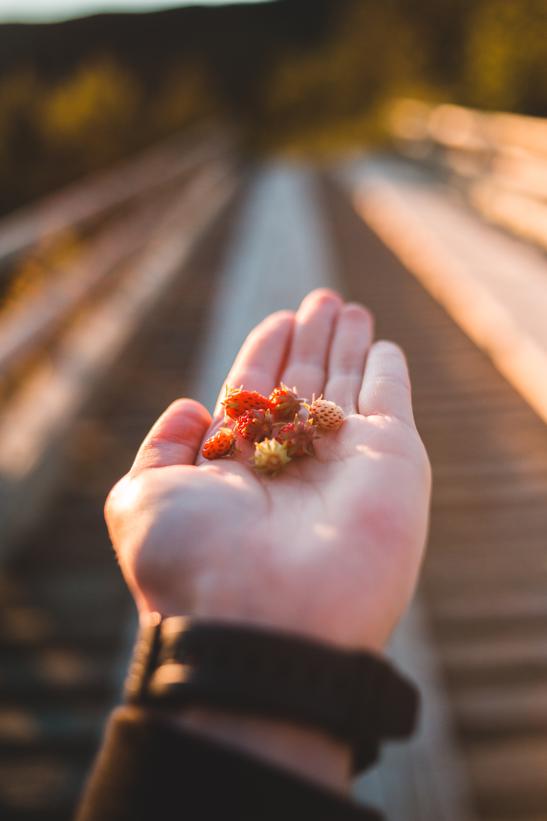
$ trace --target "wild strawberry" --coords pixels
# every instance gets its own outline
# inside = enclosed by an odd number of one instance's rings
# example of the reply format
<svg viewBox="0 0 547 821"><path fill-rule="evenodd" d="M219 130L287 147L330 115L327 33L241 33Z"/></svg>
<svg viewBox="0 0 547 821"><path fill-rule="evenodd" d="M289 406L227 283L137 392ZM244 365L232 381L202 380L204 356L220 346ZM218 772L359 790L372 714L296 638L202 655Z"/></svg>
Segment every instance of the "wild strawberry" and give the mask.
<svg viewBox="0 0 547 821"><path fill-rule="evenodd" d="M314 441L317 437L317 432L314 425L311 421L300 421L295 416L295 421L287 424L280 428L276 434L276 439L286 446L289 455L292 457L314 456Z"/></svg>
<svg viewBox="0 0 547 821"><path fill-rule="evenodd" d="M226 396L222 404L228 417L236 419L246 411L260 409L267 410L271 407L268 398L255 391L249 391L242 388L235 389L226 387Z"/></svg>
<svg viewBox="0 0 547 821"><path fill-rule="evenodd" d="M334 402L320 398L314 400L309 408L310 412L310 417L320 430L327 432L338 430L344 422L345 416L344 411Z"/></svg>
<svg viewBox="0 0 547 821"><path fill-rule="evenodd" d="M291 460L285 445L274 439L267 439L256 444L253 462L255 468L259 471L266 474L274 475L280 472Z"/></svg>
<svg viewBox="0 0 547 821"><path fill-rule="evenodd" d="M269 396L270 405L275 419L279 421L293 419L295 415L301 407L302 401L297 395L296 390L292 390L282 383L281 385L275 388Z"/></svg>
<svg viewBox="0 0 547 821"><path fill-rule="evenodd" d="M211 460L219 459L232 454L235 448L235 436L233 431L228 428L222 428L205 442L202 449L202 454L206 459Z"/></svg>
<svg viewBox="0 0 547 821"><path fill-rule="evenodd" d="M272 435L272 418L269 410L258 409L246 411L238 417L234 428L237 434L247 441L256 443Z"/></svg>

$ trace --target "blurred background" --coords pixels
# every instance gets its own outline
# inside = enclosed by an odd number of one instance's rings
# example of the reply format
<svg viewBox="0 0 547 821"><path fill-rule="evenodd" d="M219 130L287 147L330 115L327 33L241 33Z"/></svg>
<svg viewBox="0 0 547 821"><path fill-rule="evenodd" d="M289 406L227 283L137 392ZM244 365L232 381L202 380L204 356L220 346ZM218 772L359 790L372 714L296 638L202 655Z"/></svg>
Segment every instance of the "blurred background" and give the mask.
<svg viewBox="0 0 547 821"><path fill-rule="evenodd" d="M424 707L420 731L410 745L390 746L376 769L355 783L355 796L382 809L389 821L545 821L547 815L547 260L547 6L544 0L292 0L193 3L133 0L0 0L0 816L11 821L61 821L70 818L109 710L117 703L135 628L135 613L120 578L102 520L102 502L113 483L126 471L146 430L171 400L190 394L210 405L247 330L272 310L295 306L312 287L331 286L373 308L379 333L404 345L411 367L417 423L433 461L434 489L430 543L418 597L388 651L422 688Z"/></svg>
<svg viewBox="0 0 547 821"><path fill-rule="evenodd" d="M394 97L404 96L544 116L547 111L547 14L543 0L444 0L437 2L398 0L382 3L371 0L280 0L271 2L174 8L143 15L112 14L48 23L4 24L0 30L0 209L4 213L52 189L117 160L206 116L234 122L249 150L322 155L386 141L386 108ZM27 2L43 18L71 10L75 16L84 5L76 0L60 4ZM12 17L24 17L25 2L2 4Z"/></svg>

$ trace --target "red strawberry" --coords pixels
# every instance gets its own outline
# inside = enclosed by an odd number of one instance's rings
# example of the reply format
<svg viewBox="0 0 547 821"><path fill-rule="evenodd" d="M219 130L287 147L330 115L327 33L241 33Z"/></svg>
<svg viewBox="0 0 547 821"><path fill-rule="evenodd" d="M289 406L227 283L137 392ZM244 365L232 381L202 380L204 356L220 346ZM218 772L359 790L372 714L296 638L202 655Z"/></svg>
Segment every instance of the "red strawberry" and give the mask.
<svg viewBox="0 0 547 821"><path fill-rule="evenodd" d="M269 410L258 409L246 411L239 416L235 425L235 430L237 434L247 441L255 443L271 436L272 430L272 421L271 414Z"/></svg>
<svg viewBox="0 0 547 821"><path fill-rule="evenodd" d="M295 418L295 421L285 425L276 433L276 439L287 447L288 454L292 457L314 456L314 442L317 437L317 432L314 425L311 421L301 421Z"/></svg>
<svg viewBox="0 0 547 821"><path fill-rule="evenodd" d="M211 460L219 459L232 454L235 447L235 436L233 431L228 428L222 428L205 442L202 449L202 454L206 459Z"/></svg>
<svg viewBox="0 0 547 821"><path fill-rule="evenodd" d="M302 402L297 395L296 390L292 390L282 383L281 385L275 388L270 395L269 399L273 414L275 419L280 421L292 419L301 407Z"/></svg>
<svg viewBox="0 0 547 821"><path fill-rule="evenodd" d="M226 415L235 420L246 411L260 409L267 410L271 407L268 398L255 391L249 391L242 388L236 389L226 388L226 397L222 403L225 409Z"/></svg>

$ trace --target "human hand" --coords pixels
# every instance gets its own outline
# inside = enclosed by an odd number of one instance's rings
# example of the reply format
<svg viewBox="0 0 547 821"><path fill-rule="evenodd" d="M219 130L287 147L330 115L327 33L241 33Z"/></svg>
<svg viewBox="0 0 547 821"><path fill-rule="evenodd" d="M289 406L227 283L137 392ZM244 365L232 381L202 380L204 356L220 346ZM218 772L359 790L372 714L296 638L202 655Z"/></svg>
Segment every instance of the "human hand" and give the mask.
<svg viewBox="0 0 547 821"><path fill-rule="evenodd" d="M223 423L221 404L217 404L214 421L204 407L188 398L176 401L156 423L142 445L131 470L113 489L105 505L108 528L123 572L141 613L184 614L243 622L292 631L355 649L382 649L413 593L426 536L431 481L429 462L413 421L408 373L403 353L391 343L372 343L373 320L361 306L345 305L335 293L322 290L309 294L296 314L281 312L268 317L247 338L226 381L268 394L281 380L305 396L323 393L349 414L341 429L317 442L317 458L298 459L275 478L259 476L247 463L232 459L206 463L199 455L202 441ZM348 785L351 758L347 747L314 731L280 722L195 709L174 718L177 723L228 742L337 788Z"/></svg>
<svg viewBox="0 0 547 821"><path fill-rule="evenodd" d="M222 409L218 404L213 422L204 407L189 399L178 400L166 411L146 438L128 475L115 486L107 501L106 518L120 565L141 612L153 611L237 620L295 631L352 648L382 649L413 593L426 535L430 489L429 462L413 421L408 374L403 354L390 342L372 344L372 318L362 306L344 305L336 294L322 290L309 294L295 316L287 311L270 316L251 333L236 360L226 382L267 393L281 380L305 396L322 394L341 405L349 415L339 432L324 437L317 443L317 458L298 459L275 478L259 476L246 462L229 459L206 463L199 455L201 440L222 424Z"/></svg>

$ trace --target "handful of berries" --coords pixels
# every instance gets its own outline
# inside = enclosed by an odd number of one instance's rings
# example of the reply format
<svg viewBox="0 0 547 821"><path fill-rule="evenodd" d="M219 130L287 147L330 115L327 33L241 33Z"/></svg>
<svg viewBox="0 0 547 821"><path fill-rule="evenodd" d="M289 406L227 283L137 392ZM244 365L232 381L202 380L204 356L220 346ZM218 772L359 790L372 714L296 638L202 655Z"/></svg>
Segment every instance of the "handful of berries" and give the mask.
<svg viewBox="0 0 547 821"><path fill-rule="evenodd" d="M298 396L296 390L281 384L267 397L255 391L249 391L242 388L227 388L225 398L222 403L225 411L226 425L204 443L202 453L205 458L211 460L233 456L237 451L238 438L254 446L254 453L251 462L255 469L261 473L273 476L279 473L294 459L314 455L316 441L321 435L338 430L344 422L345 416L343 410L333 402L321 398L315 399L310 403Z"/></svg>

